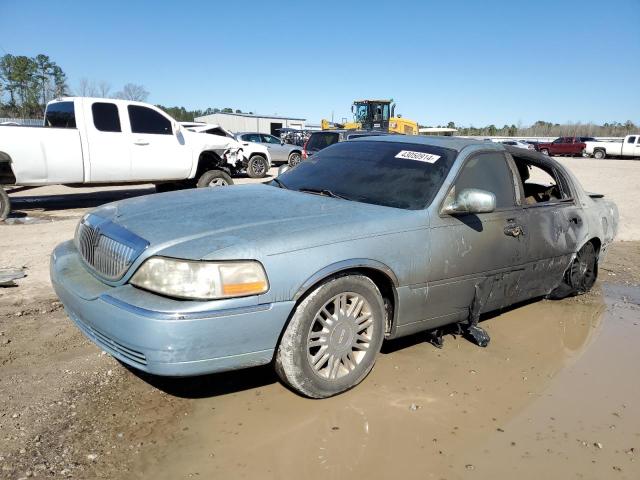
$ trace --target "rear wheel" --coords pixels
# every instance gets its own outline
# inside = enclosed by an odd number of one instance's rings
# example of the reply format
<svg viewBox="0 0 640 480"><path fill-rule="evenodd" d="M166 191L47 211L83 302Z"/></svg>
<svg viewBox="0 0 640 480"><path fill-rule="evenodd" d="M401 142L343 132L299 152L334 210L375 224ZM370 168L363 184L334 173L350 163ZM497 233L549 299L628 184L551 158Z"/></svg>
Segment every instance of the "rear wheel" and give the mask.
<svg viewBox="0 0 640 480"><path fill-rule="evenodd" d="M265 157L261 155L255 155L250 158L247 167L247 173L249 177L254 178L262 178L266 176L268 172L269 168L269 163Z"/></svg>
<svg viewBox="0 0 640 480"><path fill-rule="evenodd" d="M10 212L11 208L10 198L5 190L0 186L0 221L4 221L8 216Z"/></svg>
<svg viewBox="0 0 640 480"><path fill-rule="evenodd" d="M596 250L592 242L586 244L577 252L576 257L565 273L561 283L548 297L554 299L559 299L571 296L584 294L592 288L597 278L598 268L598 259Z"/></svg>
<svg viewBox="0 0 640 480"><path fill-rule="evenodd" d="M294 167L298 164L299 164L302 159L301 154L297 152L292 152L294 153L291 153L288 159L288 163L290 167Z"/></svg>
<svg viewBox="0 0 640 480"><path fill-rule="evenodd" d="M300 394L313 398L326 398L348 390L362 381L372 369L384 337L385 312L382 297L376 285L367 277L359 275L350 275L335 278L321 285L312 292L297 306L278 347L275 362L276 370L282 381Z"/></svg>
<svg viewBox="0 0 640 480"><path fill-rule="evenodd" d="M225 172L221 170L211 170L203 173L200 177L197 182L197 188L214 187L219 187L224 186L233 185L233 181L229 175Z"/></svg>
<svg viewBox="0 0 640 480"><path fill-rule="evenodd" d="M598 150L594 151L594 158L599 159L604 159L606 156L606 152L602 150Z"/></svg>

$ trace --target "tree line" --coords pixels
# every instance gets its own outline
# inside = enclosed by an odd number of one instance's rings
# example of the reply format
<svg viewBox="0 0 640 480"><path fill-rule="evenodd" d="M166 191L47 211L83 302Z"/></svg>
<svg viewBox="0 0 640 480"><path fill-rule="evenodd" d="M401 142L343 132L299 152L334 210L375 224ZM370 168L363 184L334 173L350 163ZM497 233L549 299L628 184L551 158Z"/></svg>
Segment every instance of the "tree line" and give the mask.
<svg viewBox="0 0 640 480"><path fill-rule="evenodd" d="M221 108L216 107L214 108L210 107L203 110L199 109L193 110L188 110L183 107L173 106L175 107L168 107L161 105L155 105L161 109L178 121L192 121L196 118L217 113L244 113L253 114L253 112L244 112L239 109L233 109L229 107Z"/></svg>
<svg viewBox="0 0 640 480"><path fill-rule="evenodd" d="M0 58L0 117L42 118L47 104L50 100L64 96L72 95L105 98L117 98L135 101L146 101L149 95L148 91L141 85L130 83L125 84L121 90L113 92L110 84L105 81L96 82L85 78L80 79L77 88L71 89L68 84L66 75L60 66L47 55L39 54L34 57L6 54Z"/></svg>
<svg viewBox="0 0 640 480"><path fill-rule="evenodd" d="M500 128L493 124L482 127L478 127L470 126L466 127L456 126L454 122L450 122L445 126L438 125L438 129L444 127L457 129L457 135L466 136L479 136L540 137L577 136L610 137L620 137L638 132L640 128L630 120L623 123L617 122L605 123L601 125L593 123L570 122L563 124L548 122L540 120L529 126L523 126L520 124L505 125Z"/></svg>

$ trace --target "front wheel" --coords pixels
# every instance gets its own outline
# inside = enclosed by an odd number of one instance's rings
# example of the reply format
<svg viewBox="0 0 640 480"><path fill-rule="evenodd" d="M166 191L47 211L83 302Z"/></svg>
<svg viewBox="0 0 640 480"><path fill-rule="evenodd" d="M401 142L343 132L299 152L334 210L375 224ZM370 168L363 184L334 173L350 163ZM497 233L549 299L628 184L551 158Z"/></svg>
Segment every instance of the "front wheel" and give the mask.
<svg viewBox="0 0 640 480"><path fill-rule="evenodd" d="M549 153L549 150L547 149L541 149L540 151L543 155L547 155L548 157Z"/></svg>
<svg viewBox="0 0 640 480"><path fill-rule="evenodd" d="M252 178L262 178L266 176L268 172L269 168L269 163L265 157L261 155L255 155L250 158L248 163L246 171L248 176Z"/></svg>
<svg viewBox="0 0 640 480"><path fill-rule="evenodd" d="M596 150L594 153L594 158L599 159L603 159L607 156L606 155L605 151L601 150Z"/></svg>
<svg viewBox="0 0 640 480"><path fill-rule="evenodd" d="M295 167L295 166L301 162L302 158L300 153L294 152L292 153L291 153L288 159L288 163L291 168Z"/></svg>
<svg viewBox="0 0 640 480"><path fill-rule="evenodd" d="M311 398L326 398L343 392L360 383L372 369L384 337L385 311L381 295L375 284L367 277L359 275L350 275L335 278L324 283L311 292L296 308L292 318L284 333L278 348L275 361L276 371L283 382L297 392Z"/></svg>
<svg viewBox="0 0 640 480"><path fill-rule="evenodd" d="M10 199L6 191L0 186L0 221L4 221L8 216L11 210L11 204Z"/></svg>
<svg viewBox="0 0 640 480"><path fill-rule="evenodd" d="M224 186L233 185L233 181L229 175L225 172L221 170L211 170L203 173L200 177L197 182L197 188L214 187L219 187Z"/></svg>
<svg viewBox="0 0 640 480"><path fill-rule="evenodd" d="M597 278L598 268L598 258L596 250L592 242L586 244L577 252L576 257L565 273L559 286L550 293L549 298L554 299L558 299L583 294L591 290Z"/></svg>

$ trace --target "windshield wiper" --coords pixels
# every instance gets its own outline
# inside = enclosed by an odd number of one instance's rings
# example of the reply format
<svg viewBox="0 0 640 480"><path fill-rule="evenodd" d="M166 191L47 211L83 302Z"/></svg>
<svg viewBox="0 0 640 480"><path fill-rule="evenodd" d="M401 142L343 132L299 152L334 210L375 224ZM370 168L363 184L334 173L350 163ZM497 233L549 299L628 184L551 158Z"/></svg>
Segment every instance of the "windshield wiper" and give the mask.
<svg viewBox="0 0 640 480"><path fill-rule="evenodd" d="M308 193L336 198L345 200L349 200L349 199L328 189L301 188L297 191Z"/></svg>
<svg viewBox="0 0 640 480"><path fill-rule="evenodd" d="M280 188L285 189L289 189L284 183L277 178L273 178L272 181L276 183L279 187Z"/></svg>

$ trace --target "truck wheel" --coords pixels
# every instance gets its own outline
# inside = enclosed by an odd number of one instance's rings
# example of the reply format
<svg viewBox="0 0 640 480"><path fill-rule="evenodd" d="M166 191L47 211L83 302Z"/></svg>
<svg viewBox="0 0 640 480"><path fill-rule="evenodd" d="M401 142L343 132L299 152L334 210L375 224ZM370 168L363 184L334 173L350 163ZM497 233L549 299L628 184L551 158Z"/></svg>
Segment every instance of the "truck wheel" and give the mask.
<svg viewBox="0 0 640 480"><path fill-rule="evenodd" d="M220 170L211 170L203 173L200 177L197 182L197 188L214 187L219 187L224 186L233 185L233 181L229 175L225 172Z"/></svg>
<svg viewBox="0 0 640 480"><path fill-rule="evenodd" d="M595 283L598 271L598 257L593 243L588 242L577 252L576 257L565 273L559 286L547 296L551 299L560 299L571 296L584 294L590 290Z"/></svg>
<svg viewBox="0 0 640 480"><path fill-rule="evenodd" d="M606 156L606 152L603 150L598 150L594 151L594 158L599 159L604 159Z"/></svg>
<svg viewBox="0 0 640 480"><path fill-rule="evenodd" d="M276 371L283 382L298 393L313 398L326 398L348 390L361 382L372 369L384 337L385 311L381 295L375 284L367 277L360 275L347 275L329 280L312 291L296 308L279 344L275 360Z"/></svg>
<svg viewBox="0 0 640 480"><path fill-rule="evenodd" d="M288 163L290 167L294 167L298 164L299 164L302 158L301 159L301 154L297 152L292 152L294 153L291 153L288 159Z"/></svg>
<svg viewBox="0 0 640 480"><path fill-rule="evenodd" d="M6 191L0 186L0 221L4 221L8 216L11 210L11 204L10 199Z"/></svg>
<svg viewBox="0 0 640 480"><path fill-rule="evenodd" d="M254 178L262 178L266 176L268 172L269 168L269 163L265 157L261 155L255 155L250 158L247 167L247 173L249 177Z"/></svg>
<svg viewBox="0 0 640 480"><path fill-rule="evenodd" d="M540 151L543 155L547 155L548 157L549 153L549 150L545 148L541 149Z"/></svg>

